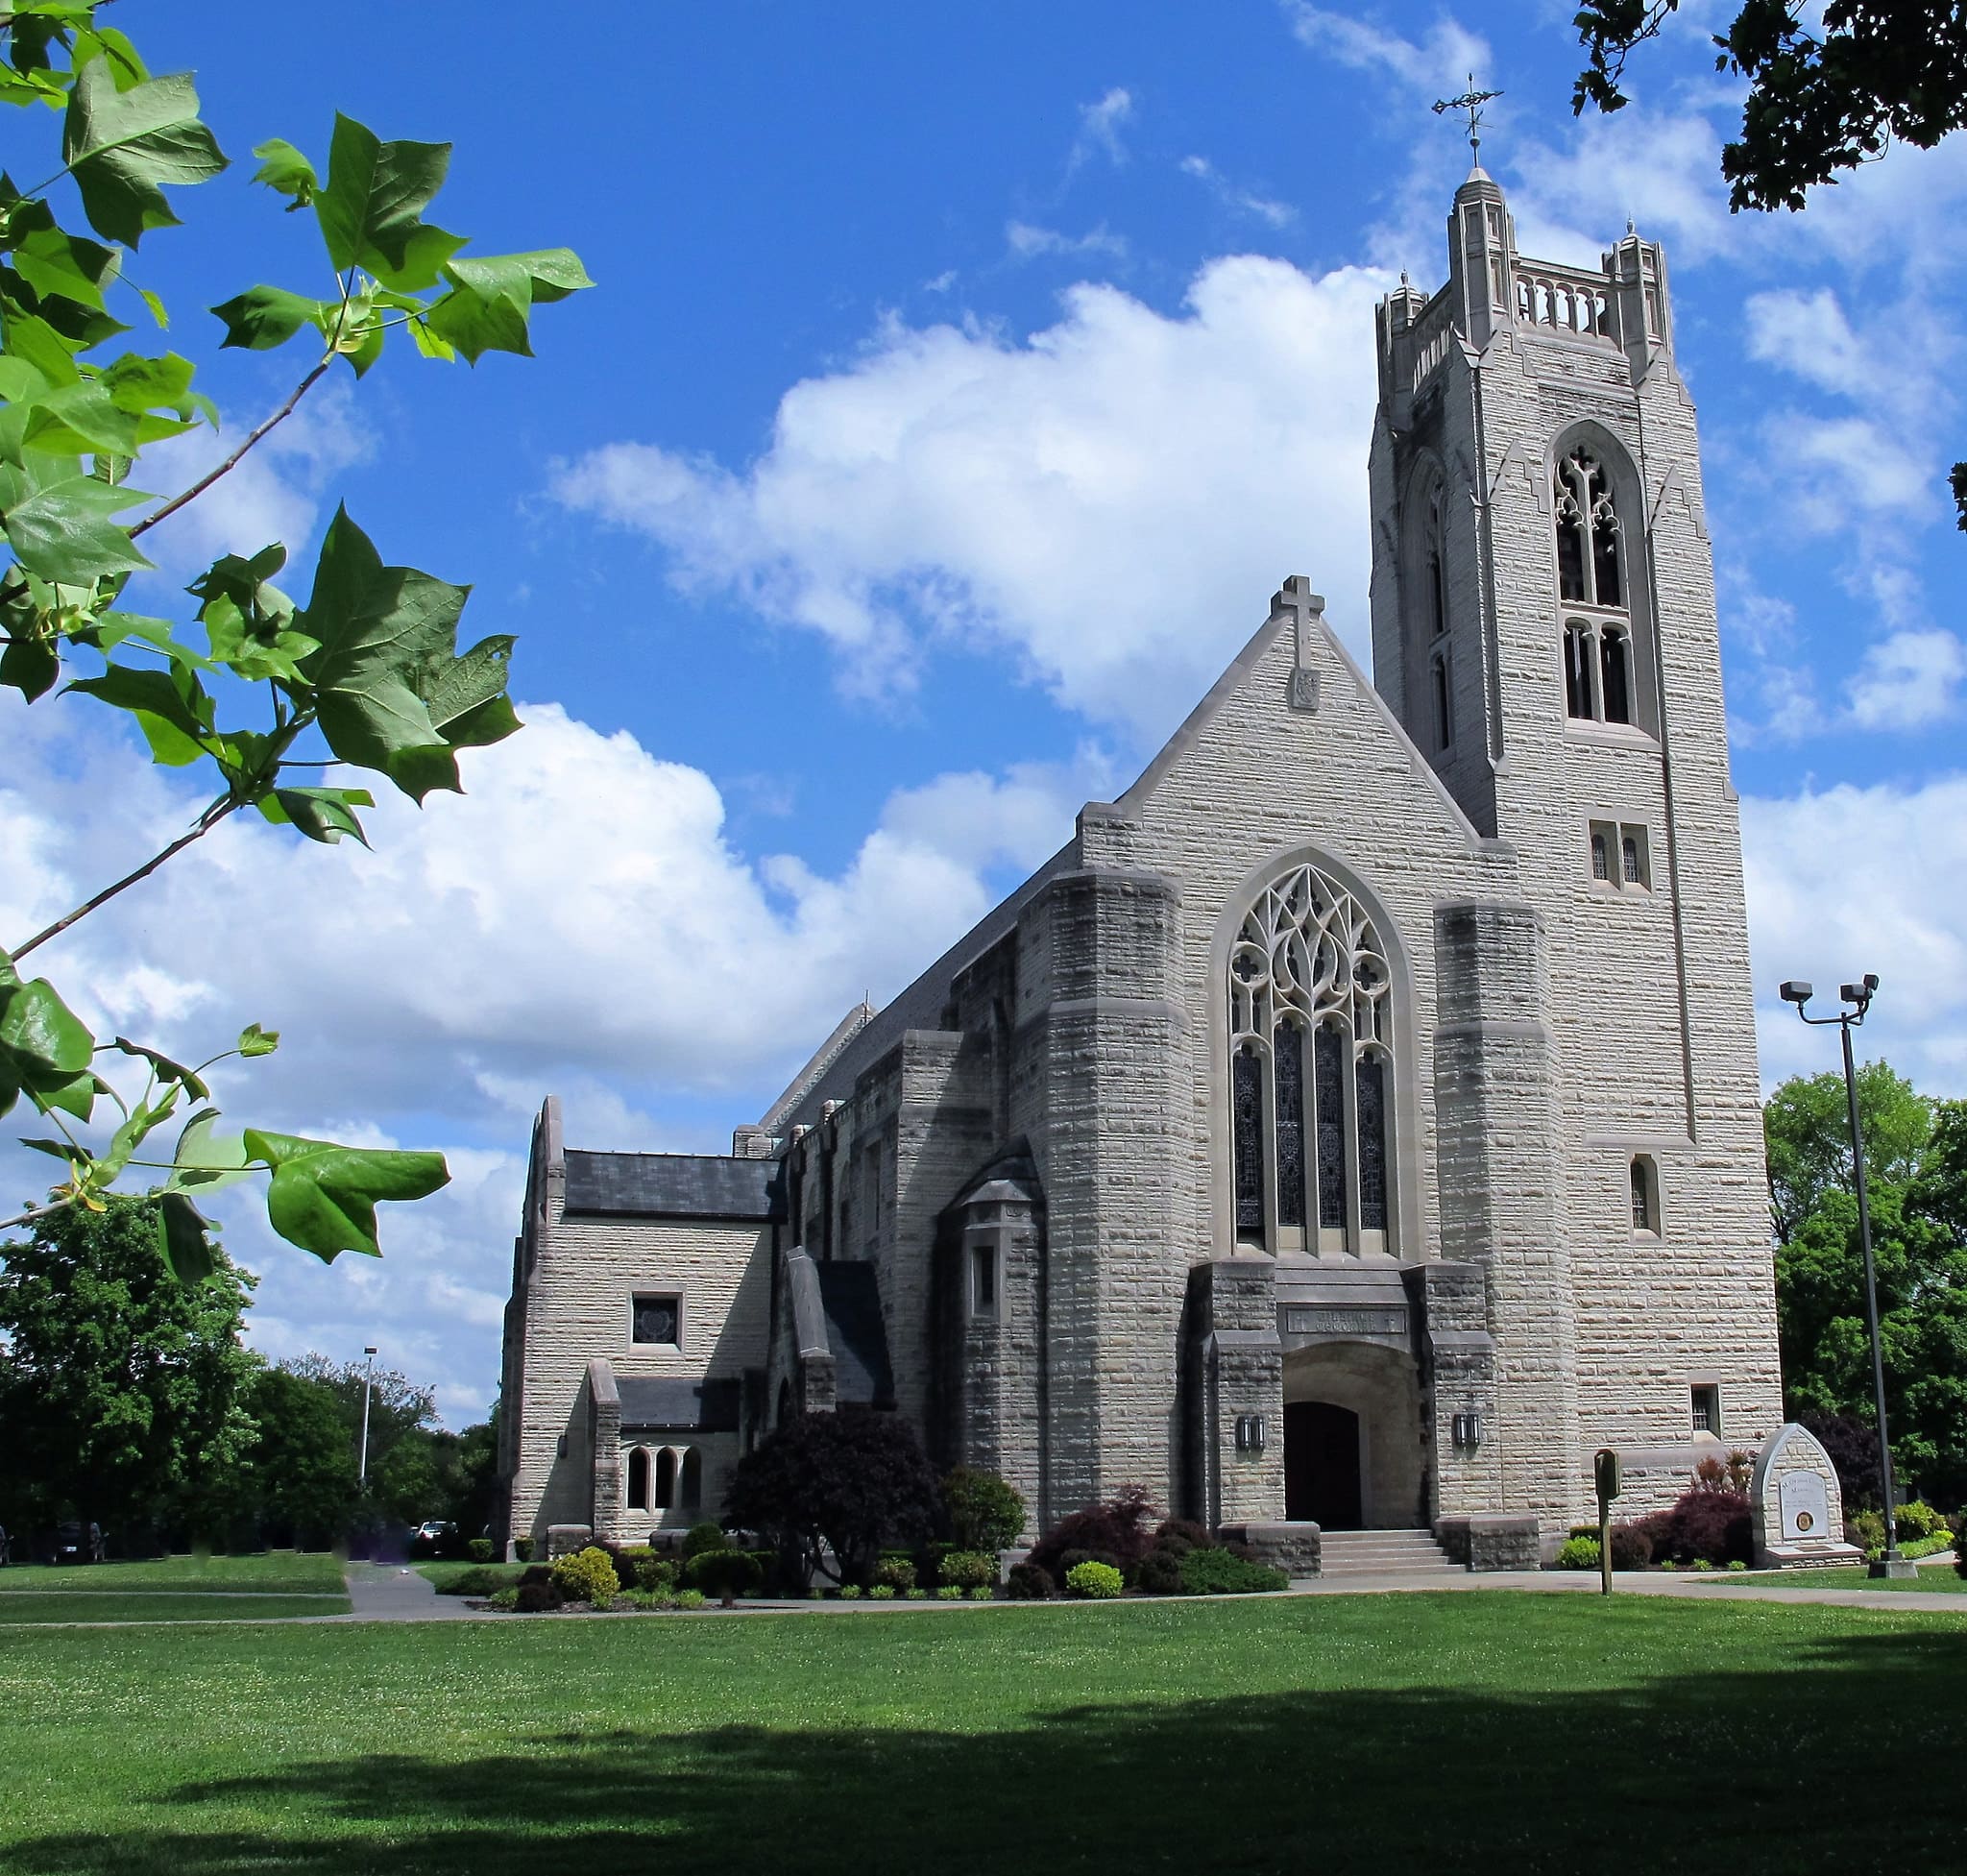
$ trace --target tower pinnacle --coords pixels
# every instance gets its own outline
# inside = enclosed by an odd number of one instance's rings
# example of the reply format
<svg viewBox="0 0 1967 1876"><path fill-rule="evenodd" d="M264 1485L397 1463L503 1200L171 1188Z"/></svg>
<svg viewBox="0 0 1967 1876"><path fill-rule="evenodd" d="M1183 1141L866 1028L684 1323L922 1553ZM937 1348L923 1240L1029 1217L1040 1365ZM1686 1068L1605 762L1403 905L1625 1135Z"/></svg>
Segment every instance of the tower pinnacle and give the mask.
<svg viewBox="0 0 1967 1876"><path fill-rule="evenodd" d="M1477 89L1473 73L1469 75L1469 89L1459 97L1435 101L1431 108L1435 114L1441 115L1450 110L1466 110L1469 117L1468 137L1471 152L1472 173L1482 175L1479 157L1480 132L1483 122L1481 106L1505 94L1499 89Z"/></svg>

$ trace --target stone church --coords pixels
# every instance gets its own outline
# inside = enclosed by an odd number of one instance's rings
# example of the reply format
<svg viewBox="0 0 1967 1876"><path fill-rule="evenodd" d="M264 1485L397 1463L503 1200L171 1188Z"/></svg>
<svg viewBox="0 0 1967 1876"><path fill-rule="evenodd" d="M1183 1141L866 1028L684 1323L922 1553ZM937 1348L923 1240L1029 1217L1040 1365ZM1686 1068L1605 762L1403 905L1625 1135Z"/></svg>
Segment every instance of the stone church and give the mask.
<svg viewBox="0 0 1967 1876"><path fill-rule="evenodd" d="M1524 258L1501 190L1478 166L1453 199L1446 282L1432 298L1403 283L1377 310L1379 401L1371 454L1372 679L1352 661L1305 578L1287 579L1258 631L1130 790L1082 809L1067 845L885 1009L854 1009L730 1157L589 1153L566 1144L552 1100L539 1116L504 1336L502 1465L511 1537L569 1524L633 1536L715 1514L738 1457L791 1414L856 1407L906 1415L935 1462L994 1469L1024 1493L1035 1531L1124 1485L1312 1569L1322 1530L1425 1530L1462 1563L1533 1562L1593 1510L1592 1452L1620 1450L1628 1515L1669 1500L1703 1452L1760 1446L1782 1415L1742 871L1693 404L1675 364L1665 256L1629 230L1593 271Z"/></svg>

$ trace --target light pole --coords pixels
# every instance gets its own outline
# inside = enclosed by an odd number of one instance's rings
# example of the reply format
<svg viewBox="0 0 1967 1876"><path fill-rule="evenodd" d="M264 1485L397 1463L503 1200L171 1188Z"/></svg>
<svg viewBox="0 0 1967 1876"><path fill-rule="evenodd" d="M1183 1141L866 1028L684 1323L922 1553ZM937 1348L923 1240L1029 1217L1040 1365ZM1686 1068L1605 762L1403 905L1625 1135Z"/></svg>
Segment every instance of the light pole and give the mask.
<svg viewBox="0 0 1967 1876"><path fill-rule="evenodd" d="M373 1379L374 1359L377 1352L376 1347L365 1347L365 1377L358 1467L358 1491L366 1494L366 1475L369 1442L370 1403Z"/></svg>
<svg viewBox="0 0 1967 1876"><path fill-rule="evenodd" d="M1806 1010L1814 988L1809 982L1790 980L1780 986L1781 998L1794 1005L1802 1021L1810 1026L1839 1025L1863 1263L1866 1308L1871 1350L1886 1538L1884 1556L1869 1566L1873 1577L1915 1577L1917 1566L1899 1551L1896 1527L1894 1477L1889 1445L1874 1260L1869 1223L1868 1194L1851 1031L1862 1023L1881 982L1876 974L1866 974L1860 983L1841 985L1838 995L1844 1007L1837 1015L1811 1019Z"/></svg>

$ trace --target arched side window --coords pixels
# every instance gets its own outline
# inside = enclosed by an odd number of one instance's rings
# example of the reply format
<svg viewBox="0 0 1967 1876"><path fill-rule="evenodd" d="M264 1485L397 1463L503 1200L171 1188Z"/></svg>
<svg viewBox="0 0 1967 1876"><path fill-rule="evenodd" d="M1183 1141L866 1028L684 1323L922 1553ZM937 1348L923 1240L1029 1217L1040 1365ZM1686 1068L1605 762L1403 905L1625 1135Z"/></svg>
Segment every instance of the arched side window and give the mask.
<svg viewBox="0 0 1967 1876"><path fill-rule="evenodd" d="M1558 461L1553 479L1553 503L1566 716L1575 720L1631 724L1638 720L1638 673L1624 529L1606 465L1589 447L1570 448Z"/></svg>
<svg viewBox="0 0 1967 1876"><path fill-rule="evenodd" d="M1317 867L1305 863L1290 868L1261 891L1241 921L1230 951L1226 979L1231 1147L1237 1240L1267 1251L1379 1252L1393 1248L1391 1070L1395 1041L1391 1004L1392 975L1386 945L1368 914L1348 889Z"/></svg>
<svg viewBox="0 0 1967 1876"><path fill-rule="evenodd" d="M683 1451L679 1476L678 1502L684 1510L697 1510L702 1503L702 1465L700 1451L693 1447Z"/></svg>
<svg viewBox="0 0 1967 1876"><path fill-rule="evenodd" d="M676 1463L673 1450L666 1448L657 1454L655 1472L655 1493L652 1509L670 1509L676 1502L675 1482Z"/></svg>
<svg viewBox="0 0 1967 1876"><path fill-rule="evenodd" d="M649 1455L645 1449L638 1447L630 1450L627 1469L626 1507L635 1510L646 1510L650 1508L649 1490Z"/></svg>
<svg viewBox="0 0 1967 1876"><path fill-rule="evenodd" d="M1632 1230L1637 1233L1659 1235L1662 1230L1657 1165L1649 1156L1638 1155L1630 1161L1630 1188Z"/></svg>

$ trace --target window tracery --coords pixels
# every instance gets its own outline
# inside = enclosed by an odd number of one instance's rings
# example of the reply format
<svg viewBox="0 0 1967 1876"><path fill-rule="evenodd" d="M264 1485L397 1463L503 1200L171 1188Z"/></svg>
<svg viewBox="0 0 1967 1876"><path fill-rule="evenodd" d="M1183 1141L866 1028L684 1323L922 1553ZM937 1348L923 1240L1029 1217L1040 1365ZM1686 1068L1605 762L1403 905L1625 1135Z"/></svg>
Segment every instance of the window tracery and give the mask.
<svg viewBox="0 0 1967 1876"><path fill-rule="evenodd" d="M1264 889L1245 915L1231 948L1227 975L1230 1125L1236 1236L1268 1249L1382 1250L1391 1238L1389 1067L1393 1058L1392 972L1385 945L1372 919L1349 891L1313 865L1293 866Z"/></svg>
<svg viewBox="0 0 1967 1876"><path fill-rule="evenodd" d="M1604 461L1581 446L1563 455L1554 472L1553 487L1559 600L1562 606L1589 608L1593 616L1566 615L1563 622L1563 658L1566 715L1573 719L1631 725L1637 719L1637 672L1623 528Z"/></svg>

